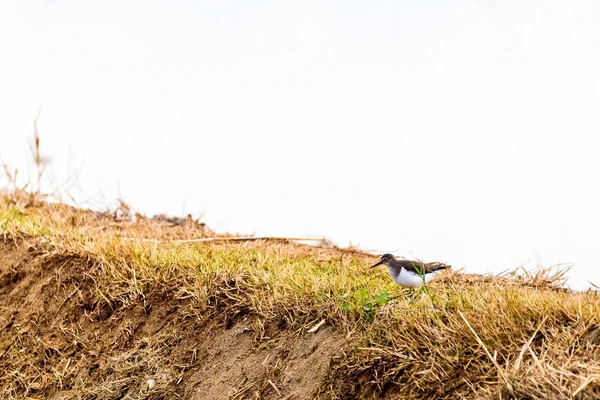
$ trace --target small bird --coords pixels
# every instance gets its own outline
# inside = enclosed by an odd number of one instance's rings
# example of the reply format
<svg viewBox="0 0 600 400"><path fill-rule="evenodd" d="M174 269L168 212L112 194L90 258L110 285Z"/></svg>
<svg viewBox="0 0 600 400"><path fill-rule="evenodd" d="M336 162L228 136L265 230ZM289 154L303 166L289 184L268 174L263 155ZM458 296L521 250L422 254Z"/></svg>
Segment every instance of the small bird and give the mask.
<svg viewBox="0 0 600 400"><path fill-rule="evenodd" d="M404 260L396 260L392 254L386 253L381 256L381 260L370 268L374 268L380 265L386 265L393 280L400 286L410 288L416 288L420 287L434 278L437 274L443 270L452 267L439 262L425 263L420 261Z"/></svg>

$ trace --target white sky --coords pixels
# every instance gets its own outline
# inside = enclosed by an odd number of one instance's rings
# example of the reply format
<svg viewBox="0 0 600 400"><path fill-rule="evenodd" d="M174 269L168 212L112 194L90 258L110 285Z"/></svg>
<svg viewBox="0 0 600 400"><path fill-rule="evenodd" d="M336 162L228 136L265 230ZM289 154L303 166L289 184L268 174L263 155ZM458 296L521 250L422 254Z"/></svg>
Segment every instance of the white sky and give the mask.
<svg viewBox="0 0 600 400"><path fill-rule="evenodd" d="M574 262L573 284L600 283L600 191L598 183L600 133L600 3L595 1L452 1L407 2L391 1L226 1L2 0L0 8L0 160L24 168L32 117L42 108L39 125L45 150L60 177L69 165L69 149L84 166L80 181L87 194L116 198L118 185L124 198L142 212L180 214L185 203L185 212L204 213L204 221L218 230L265 234L330 236L335 242L447 262L470 271L505 271L536 252L544 264Z"/></svg>

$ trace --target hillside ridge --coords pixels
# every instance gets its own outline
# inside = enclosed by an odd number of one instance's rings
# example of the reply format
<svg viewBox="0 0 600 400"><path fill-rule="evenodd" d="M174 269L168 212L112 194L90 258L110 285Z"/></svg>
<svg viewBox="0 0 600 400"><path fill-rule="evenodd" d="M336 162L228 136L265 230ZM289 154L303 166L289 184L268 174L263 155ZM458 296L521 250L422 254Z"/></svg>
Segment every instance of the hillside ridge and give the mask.
<svg viewBox="0 0 600 400"><path fill-rule="evenodd" d="M575 292L560 286L561 273L548 270L496 277L447 271L411 300L407 292L394 285L385 272L368 270L376 257L355 250L307 246L285 241L183 243L175 241L216 235L202 224L192 221L182 224L141 217L134 221L63 205L38 202L24 206L3 195L0 200L0 392L4 398L99 399L240 398L337 399L368 398L448 399L461 398L598 398L600 394L599 321L600 299L595 291Z"/></svg>

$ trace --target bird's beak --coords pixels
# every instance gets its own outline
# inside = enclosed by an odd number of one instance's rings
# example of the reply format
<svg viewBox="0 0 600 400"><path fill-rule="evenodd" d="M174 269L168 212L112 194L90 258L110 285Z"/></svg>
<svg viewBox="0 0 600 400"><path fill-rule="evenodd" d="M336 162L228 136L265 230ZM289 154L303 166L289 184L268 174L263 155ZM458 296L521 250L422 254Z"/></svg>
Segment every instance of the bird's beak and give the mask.
<svg viewBox="0 0 600 400"><path fill-rule="evenodd" d="M383 260L380 260L380 261L370 267L370 268L374 268L382 264L383 264Z"/></svg>

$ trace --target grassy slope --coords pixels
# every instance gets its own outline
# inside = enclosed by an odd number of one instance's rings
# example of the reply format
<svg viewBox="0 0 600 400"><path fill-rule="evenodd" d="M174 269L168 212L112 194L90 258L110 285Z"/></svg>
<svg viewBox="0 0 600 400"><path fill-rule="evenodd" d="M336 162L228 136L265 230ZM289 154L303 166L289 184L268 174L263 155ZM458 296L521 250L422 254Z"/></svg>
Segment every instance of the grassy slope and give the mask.
<svg viewBox="0 0 600 400"><path fill-rule="evenodd" d="M35 244L40 252L80 256L96 266L87 273L93 278L95 302L109 304L113 310L123 310L158 293L172 293L176 298L193 303L194 316L201 322L215 318L217 313L231 317L242 314L255 316L255 334L259 338L270 323L278 323L286 332L301 336L320 319L347 338L343 349L333 359L320 396L324 398L362 397L383 392L392 397L433 399L483 396L493 398L513 396L519 398L599 398L600 359L594 331L600 324L600 299L595 292L575 293L560 289L542 274L527 280L481 277L450 272L439 278L414 303L408 300L404 291L397 289L383 270L373 271L366 268L376 258L358 252L302 246L283 242L203 243L176 243L171 240L199 237L210 232L196 225L171 228L157 222L143 219L134 223L99 217L90 212L59 205L40 204L25 208L16 206L8 196L0 200L0 232L8 238L22 238ZM153 238L159 241L144 241L139 238ZM2 381L6 391L9 383Z"/></svg>

